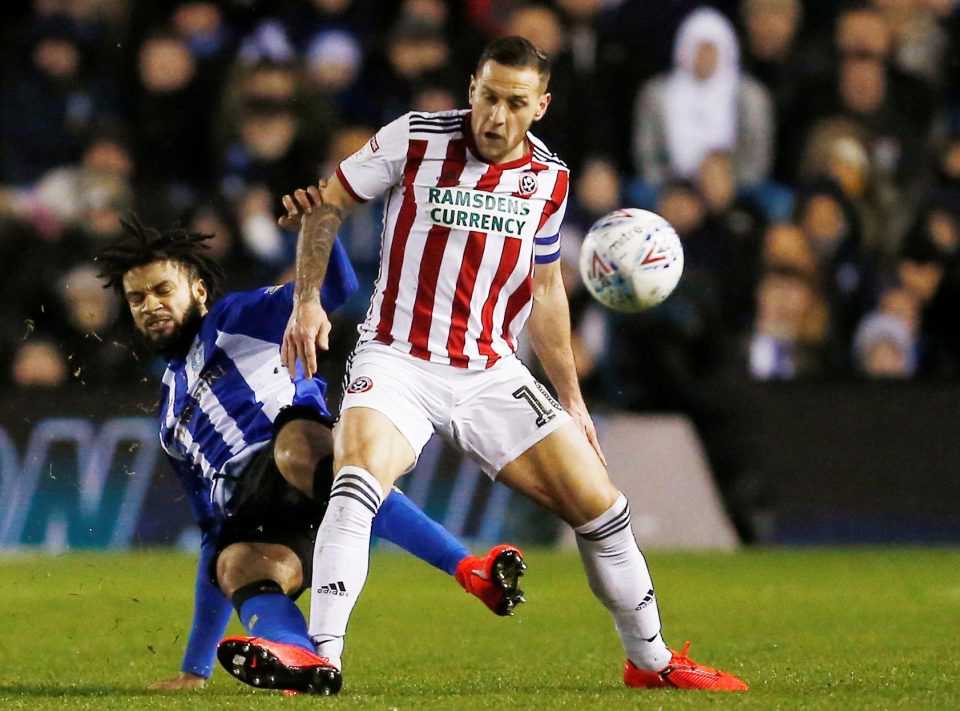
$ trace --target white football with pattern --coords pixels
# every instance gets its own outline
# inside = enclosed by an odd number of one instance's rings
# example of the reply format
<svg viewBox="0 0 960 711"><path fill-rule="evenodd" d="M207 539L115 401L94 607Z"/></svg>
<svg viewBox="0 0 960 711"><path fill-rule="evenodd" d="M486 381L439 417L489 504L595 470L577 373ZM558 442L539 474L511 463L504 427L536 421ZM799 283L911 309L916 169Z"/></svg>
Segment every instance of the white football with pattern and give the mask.
<svg viewBox="0 0 960 711"><path fill-rule="evenodd" d="M582 279L592 295L606 307L623 312L638 312L652 307L664 301L676 288L683 270L684 258L681 242L674 228L662 217L652 212L635 208L623 208L610 213L596 222L587 233L580 253L580 270Z"/></svg>

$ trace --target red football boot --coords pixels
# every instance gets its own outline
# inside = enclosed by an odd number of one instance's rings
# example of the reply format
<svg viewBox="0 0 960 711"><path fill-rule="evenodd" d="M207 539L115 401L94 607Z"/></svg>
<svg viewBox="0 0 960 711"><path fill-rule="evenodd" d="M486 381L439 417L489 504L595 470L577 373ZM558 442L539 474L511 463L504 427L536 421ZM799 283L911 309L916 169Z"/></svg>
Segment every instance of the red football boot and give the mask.
<svg viewBox="0 0 960 711"><path fill-rule="evenodd" d="M339 693L342 683L342 673L326 659L297 646L272 641L256 637L234 636L223 639L218 646L217 655L222 666L241 681L257 688L278 689L324 695L333 695Z"/></svg>
<svg viewBox="0 0 960 711"><path fill-rule="evenodd" d="M749 688L747 684L733 675L694 662L686 655L691 642L685 642L680 655L673 651L669 664L659 672L646 671L637 667L628 659L625 664L624 673L624 683L628 686L636 688L659 688L702 689L714 691L745 691Z"/></svg>
<svg viewBox="0 0 960 711"><path fill-rule="evenodd" d="M515 607L525 601L522 590L517 583L527 567L519 549L510 545L498 545L490 550L485 557L469 556L460 561L455 572L455 579L467 592L476 596L494 613L501 616L508 616L513 614Z"/></svg>

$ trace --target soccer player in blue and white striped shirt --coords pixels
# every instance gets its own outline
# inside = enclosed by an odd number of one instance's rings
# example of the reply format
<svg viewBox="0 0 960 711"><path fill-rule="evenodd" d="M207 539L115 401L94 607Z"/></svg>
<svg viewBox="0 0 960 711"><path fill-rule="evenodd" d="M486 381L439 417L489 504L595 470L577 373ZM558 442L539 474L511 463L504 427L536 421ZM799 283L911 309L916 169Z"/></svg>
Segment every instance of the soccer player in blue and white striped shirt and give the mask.
<svg viewBox="0 0 960 711"><path fill-rule="evenodd" d="M310 585L315 534L329 498L332 475L332 417L325 400L326 384L321 378L290 378L280 359L280 343L293 306L293 284L229 294L214 302L224 272L204 253L207 236L178 229L162 232L145 227L133 216L122 224L129 235L103 250L97 259L107 287L113 287L128 305L136 331L168 362L162 381L159 414L161 443L186 492L203 535L197 574L193 626L179 676L152 685L161 689L199 688L211 674L218 643L235 607L246 630L288 666L311 666L317 660L305 621L293 600ZM517 548L498 545L483 558L471 556L460 542L395 489L380 508L373 532L450 574L498 614L508 615L523 598L516 581L525 566ZM322 289L322 302L328 311L339 307L358 286L345 250L337 243ZM250 684L255 672L220 658L231 672ZM330 594L353 594L335 582L328 586Z"/></svg>

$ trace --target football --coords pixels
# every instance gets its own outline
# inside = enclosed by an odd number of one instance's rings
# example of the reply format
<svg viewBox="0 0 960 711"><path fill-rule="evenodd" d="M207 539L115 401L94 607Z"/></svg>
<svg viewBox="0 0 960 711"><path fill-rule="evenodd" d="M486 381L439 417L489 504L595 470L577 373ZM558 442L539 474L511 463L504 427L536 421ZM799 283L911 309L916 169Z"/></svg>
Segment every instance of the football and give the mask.
<svg viewBox="0 0 960 711"><path fill-rule="evenodd" d="M626 208L611 212L596 222L587 233L581 249L579 266L582 279L590 293L606 307L623 312L639 312L663 302L677 286L683 269L684 257L681 242L673 227L662 217L652 212L634 208Z"/></svg>

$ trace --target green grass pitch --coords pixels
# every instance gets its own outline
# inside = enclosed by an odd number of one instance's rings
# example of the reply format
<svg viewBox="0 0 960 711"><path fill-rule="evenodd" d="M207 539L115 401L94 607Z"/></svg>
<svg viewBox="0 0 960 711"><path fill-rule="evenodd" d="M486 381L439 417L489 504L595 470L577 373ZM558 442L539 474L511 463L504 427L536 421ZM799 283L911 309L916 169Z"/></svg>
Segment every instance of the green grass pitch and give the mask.
<svg viewBox="0 0 960 711"><path fill-rule="evenodd" d="M956 549L903 549L849 550L760 550L729 554L650 554L668 641L676 648L690 638L692 658L742 675L753 687L747 694L628 690L620 682L622 658L609 616L590 595L575 553L528 550L527 602L514 618L497 618L445 576L404 555L376 552L372 558L371 578L350 624L343 693L337 698L289 697L244 686L219 669L203 691L162 694L143 690L149 682L175 675L190 623L193 565L189 556L168 551L0 558L0 709L385 709L882 709L960 709L960 556Z"/></svg>

